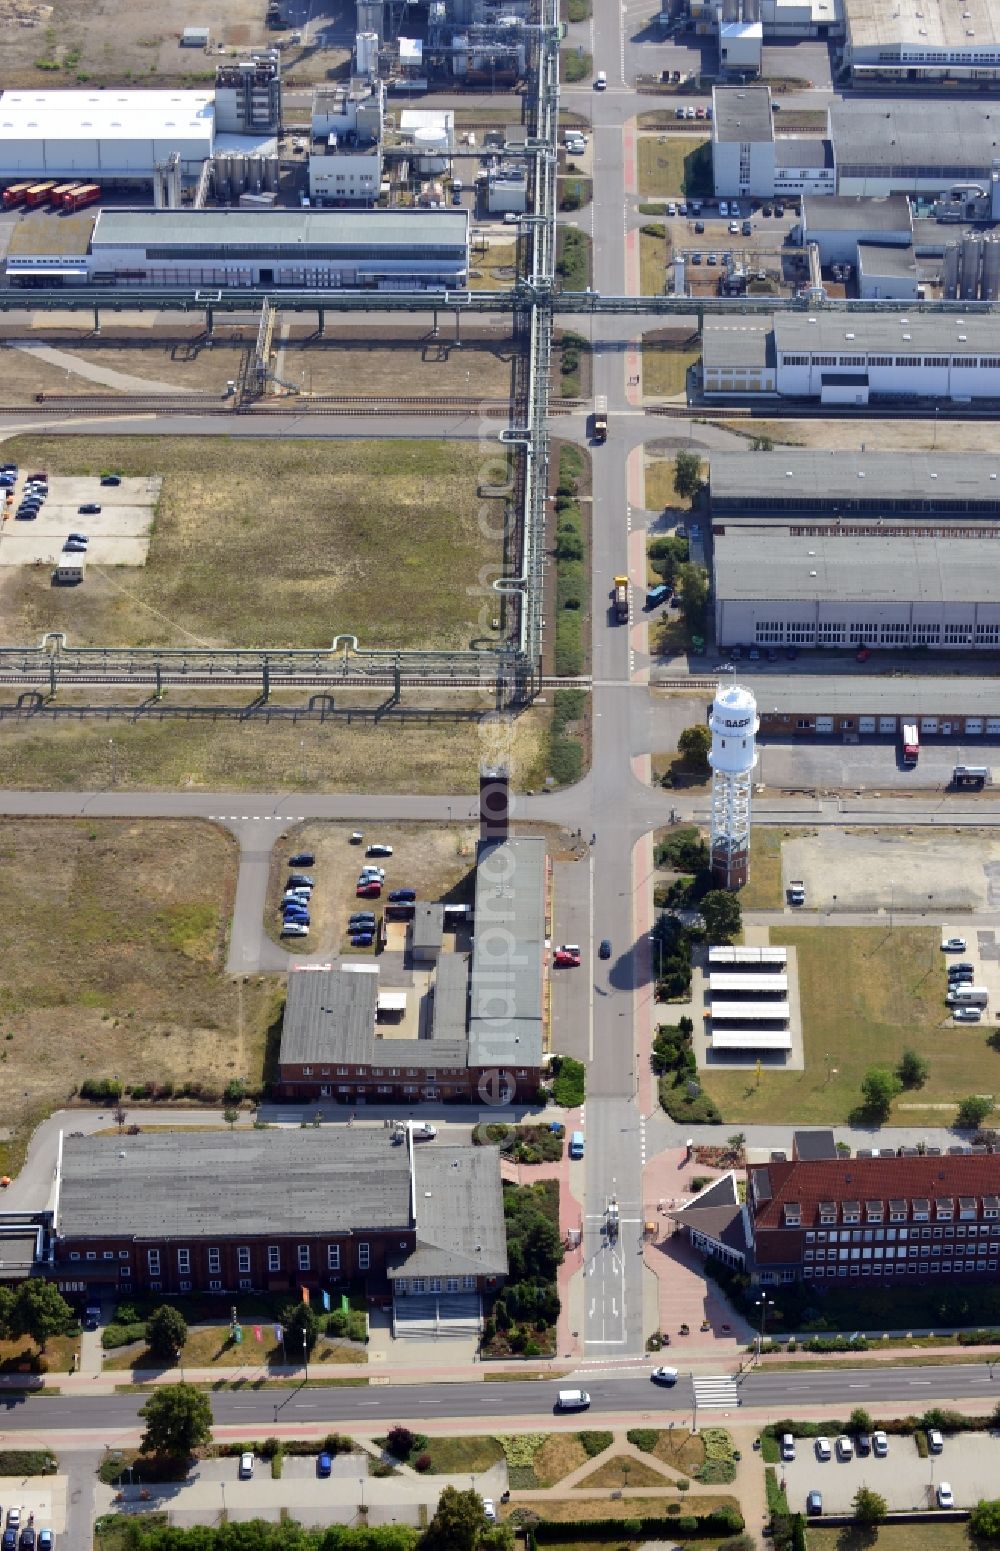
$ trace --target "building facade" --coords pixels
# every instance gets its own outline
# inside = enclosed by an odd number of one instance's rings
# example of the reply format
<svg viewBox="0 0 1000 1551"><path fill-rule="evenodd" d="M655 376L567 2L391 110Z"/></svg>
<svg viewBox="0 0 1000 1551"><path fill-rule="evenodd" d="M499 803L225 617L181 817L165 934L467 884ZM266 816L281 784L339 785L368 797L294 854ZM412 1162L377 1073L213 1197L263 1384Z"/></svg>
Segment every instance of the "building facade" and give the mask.
<svg viewBox="0 0 1000 1551"><path fill-rule="evenodd" d="M1000 1265L1000 1156L984 1155L818 1159L798 1158L749 1167L747 1199L755 1281L764 1284L803 1280L820 1286L864 1279L895 1283L903 1279L925 1285L942 1280L996 1281Z"/></svg>
<svg viewBox="0 0 1000 1551"><path fill-rule="evenodd" d="M62 1138L51 1226L35 1269L47 1272L68 1295L287 1292L297 1298L303 1290L359 1283L372 1298L387 1300L398 1277L420 1276L422 1263L434 1260L436 1276L455 1284L441 1290L478 1296L495 1288L507 1273L498 1153L489 1149L414 1146L410 1132L326 1130L214 1133Z"/></svg>

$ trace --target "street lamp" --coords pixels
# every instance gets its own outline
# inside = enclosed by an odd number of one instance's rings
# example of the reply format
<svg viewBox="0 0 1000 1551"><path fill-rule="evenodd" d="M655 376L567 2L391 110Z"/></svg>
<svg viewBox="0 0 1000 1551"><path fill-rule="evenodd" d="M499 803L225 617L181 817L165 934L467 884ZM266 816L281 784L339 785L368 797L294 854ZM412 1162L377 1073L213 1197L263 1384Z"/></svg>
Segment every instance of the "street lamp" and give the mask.
<svg viewBox="0 0 1000 1551"><path fill-rule="evenodd" d="M302 1329L302 1338L303 1360L305 1372L305 1381L308 1382L308 1365L307 1342L307 1333L305 1328Z"/></svg>
<svg viewBox="0 0 1000 1551"><path fill-rule="evenodd" d="M758 1358L762 1361L763 1343L765 1334L767 1309L775 1306L775 1301L762 1294L759 1298L754 1300L756 1305L760 1310L760 1328L758 1342Z"/></svg>

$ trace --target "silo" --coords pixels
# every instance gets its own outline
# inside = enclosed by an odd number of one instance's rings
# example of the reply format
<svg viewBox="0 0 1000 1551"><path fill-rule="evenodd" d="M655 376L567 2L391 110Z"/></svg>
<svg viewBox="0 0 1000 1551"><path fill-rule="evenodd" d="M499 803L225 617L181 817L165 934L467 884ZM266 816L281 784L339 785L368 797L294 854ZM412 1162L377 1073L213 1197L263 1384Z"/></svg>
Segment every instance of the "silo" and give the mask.
<svg viewBox="0 0 1000 1551"><path fill-rule="evenodd" d="M962 264L959 300L974 300L978 297L980 246L979 240L973 236L968 236L962 240Z"/></svg>
<svg viewBox="0 0 1000 1551"><path fill-rule="evenodd" d="M230 158L230 194L235 199L247 189L247 157L239 153L233 153Z"/></svg>
<svg viewBox="0 0 1000 1551"><path fill-rule="evenodd" d="M272 192L278 190L280 178L280 161L278 155L270 155L265 158L265 186L267 190Z"/></svg>
<svg viewBox="0 0 1000 1551"><path fill-rule="evenodd" d="M959 276L959 260L960 250L957 242L953 241L945 245L943 276L943 288L944 298L950 300L957 299Z"/></svg>
<svg viewBox="0 0 1000 1551"><path fill-rule="evenodd" d="M248 178L251 191L255 193L260 193L264 185L264 156L256 153L248 157Z"/></svg>
<svg viewBox="0 0 1000 1551"><path fill-rule="evenodd" d="M994 237L986 239L983 250L983 269L981 287L982 300L995 301L1000 297L1000 240Z"/></svg>
<svg viewBox="0 0 1000 1551"><path fill-rule="evenodd" d="M231 159L228 153L217 153L213 161L213 178L216 198L221 202L227 201L230 196L230 165Z"/></svg>

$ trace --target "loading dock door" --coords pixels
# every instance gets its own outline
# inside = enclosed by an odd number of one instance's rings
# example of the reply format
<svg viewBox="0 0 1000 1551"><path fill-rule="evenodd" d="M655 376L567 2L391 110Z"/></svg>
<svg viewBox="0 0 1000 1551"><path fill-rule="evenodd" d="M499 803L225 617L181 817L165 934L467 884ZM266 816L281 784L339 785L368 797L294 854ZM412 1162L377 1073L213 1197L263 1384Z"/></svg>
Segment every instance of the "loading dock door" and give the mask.
<svg viewBox="0 0 1000 1551"><path fill-rule="evenodd" d="M859 716L859 731L863 734L870 734L875 732L876 728L876 718L873 716Z"/></svg>
<svg viewBox="0 0 1000 1551"><path fill-rule="evenodd" d="M834 729L834 719L832 715L817 715L815 724L817 734L831 734Z"/></svg>
<svg viewBox="0 0 1000 1551"><path fill-rule="evenodd" d="M971 717L966 719L965 724L965 734L971 736L977 736L982 735L983 727L982 719L977 717Z"/></svg>
<svg viewBox="0 0 1000 1551"><path fill-rule="evenodd" d="M878 719L878 729L881 734L893 735L896 730L896 718L891 716L880 716Z"/></svg>

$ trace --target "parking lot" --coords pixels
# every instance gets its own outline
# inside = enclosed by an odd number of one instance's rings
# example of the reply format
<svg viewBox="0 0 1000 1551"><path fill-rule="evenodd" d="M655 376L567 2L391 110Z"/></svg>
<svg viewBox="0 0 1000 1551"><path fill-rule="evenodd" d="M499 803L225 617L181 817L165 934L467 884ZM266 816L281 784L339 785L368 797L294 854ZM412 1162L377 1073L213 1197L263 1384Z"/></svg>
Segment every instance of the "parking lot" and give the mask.
<svg viewBox="0 0 1000 1551"><path fill-rule="evenodd" d="M102 486L98 476L52 476L48 483L48 496L34 518L27 520L15 517L24 487L23 473L14 492L14 502L7 507L0 535L0 566L14 567L56 563L69 533L84 533L90 541L86 553L87 563L108 566L144 566L147 559L151 529L161 484L159 478L123 478L118 486ZM99 505L99 513L80 513L81 505Z"/></svg>
<svg viewBox="0 0 1000 1551"><path fill-rule="evenodd" d="M938 1485L944 1481L952 1487L957 1507L971 1507L978 1499L995 1495L1000 1463L1000 1436L972 1433L946 1437L943 1453L922 1459L911 1436L889 1436L889 1456L839 1459L834 1449L831 1461L818 1461L813 1439L797 1439L796 1459L780 1465L791 1510L805 1512L807 1493L816 1489L821 1493L824 1514L850 1513L853 1497L860 1486L865 1485L885 1497L890 1512L934 1507Z"/></svg>

